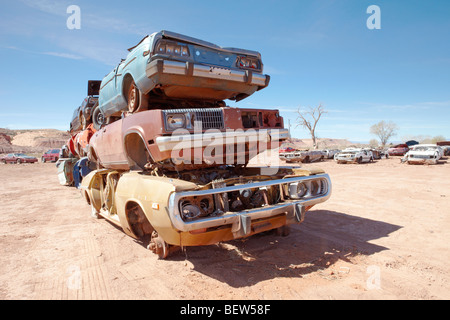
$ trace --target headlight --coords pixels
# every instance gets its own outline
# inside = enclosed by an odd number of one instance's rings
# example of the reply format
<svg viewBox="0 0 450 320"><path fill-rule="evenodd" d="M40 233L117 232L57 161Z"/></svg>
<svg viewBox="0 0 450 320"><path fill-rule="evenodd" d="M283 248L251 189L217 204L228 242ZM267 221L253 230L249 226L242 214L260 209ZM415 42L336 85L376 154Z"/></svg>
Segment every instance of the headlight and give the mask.
<svg viewBox="0 0 450 320"><path fill-rule="evenodd" d="M157 44L155 50L155 54L162 54L166 55L184 57L190 57L189 50L187 46L187 45L180 44L173 41L165 40L160 40Z"/></svg>
<svg viewBox="0 0 450 320"><path fill-rule="evenodd" d="M182 219L185 221L189 221L198 218L207 216L214 212L214 201L212 195L208 195L204 197L188 197L181 200L179 204L179 207Z"/></svg>
<svg viewBox="0 0 450 320"><path fill-rule="evenodd" d="M237 60L237 66L241 68L248 69L252 69L259 70L260 68L260 64L258 59L254 58L247 57L243 56L239 56Z"/></svg>
<svg viewBox="0 0 450 320"><path fill-rule="evenodd" d="M289 184L289 197L292 199L299 199L303 197L307 194L308 189L305 183L300 182L297 182Z"/></svg>
<svg viewBox="0 0 450 320"><path fill-rule="evenodd" d="M170 114L166 115L166 122L167 130L174 130L185 127L186 119L184 114Z"/></svg>
<svg viewBox="0 0 450 320"><path fill-rule="evenodd" d="M298 200L299 199L319 196L325 194L327 191L327 184L325 180L321 179L312 180L303 182L297 182L289 184L288 189L290 199Z"/></svg>

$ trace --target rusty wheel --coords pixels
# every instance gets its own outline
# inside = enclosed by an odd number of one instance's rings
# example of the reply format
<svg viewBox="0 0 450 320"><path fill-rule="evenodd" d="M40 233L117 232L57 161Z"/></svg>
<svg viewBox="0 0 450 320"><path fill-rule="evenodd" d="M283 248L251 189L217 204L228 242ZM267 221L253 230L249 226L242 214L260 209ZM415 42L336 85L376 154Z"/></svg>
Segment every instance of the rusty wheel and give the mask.
<svg viewBox="0 0 450 320"><path fill-rule="evenodd" d="M147 248L153 252L153 253L157 254L160 259L165 259L169 254L169 245L154 231L152 234L150 243Z"/></svg>
<svg viewBox="0 0 450 320"><path fill-rule="evenodd" d="M99 107L98 106L94 108L94 110L92 116L93 125L96 130L100 130L105 124L105 118Z"/></svg>
<svg viewBox="0 0 450 320"><path fill-rule="evenodd" d="M128 105L127 103L128 111L131 113L135 112L137 109L139 105L139 90L136 86L134 82L133 81L130 85L128 92L128 97L127 95L128 101Z"/></svg>

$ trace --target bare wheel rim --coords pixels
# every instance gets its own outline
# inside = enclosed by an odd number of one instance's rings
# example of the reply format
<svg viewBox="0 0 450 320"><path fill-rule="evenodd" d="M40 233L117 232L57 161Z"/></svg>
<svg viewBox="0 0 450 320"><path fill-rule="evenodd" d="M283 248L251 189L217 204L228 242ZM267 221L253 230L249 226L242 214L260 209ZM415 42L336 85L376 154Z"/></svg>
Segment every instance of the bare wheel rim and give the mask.
<svg viewBox="0 0 450 320"><path fill-rule="evenodd" d="M130 88L128 94L128 108L129 112L134 113L132 112L136 111L139 101L139 92L134 82L132 84L131 82Z"/></svg>

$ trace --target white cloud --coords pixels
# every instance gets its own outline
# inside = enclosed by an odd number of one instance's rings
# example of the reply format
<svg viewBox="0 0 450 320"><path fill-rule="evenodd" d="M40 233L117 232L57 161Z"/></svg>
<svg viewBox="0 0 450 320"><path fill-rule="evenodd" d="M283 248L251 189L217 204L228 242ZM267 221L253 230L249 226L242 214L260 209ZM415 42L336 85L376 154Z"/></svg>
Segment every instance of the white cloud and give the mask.
<svg viewBox="0 0 450 320"><path fill-rule="evenodd" d="M29 50L27 50L13 46L4 46L3 48L29 53L31 54L46 55L54 56L69 59L78 60L83 59L83 57L78 55L73 54L64 52L40 52Z"/></svg>
<svg viewBox="0 0 450 320"><path fill-rule="evenodd" d="M84 59L80 56L79 56L72 54L68 53L50 52L44 52L41 54L48 55L65 58L70 59L77 60Z"/></svg>

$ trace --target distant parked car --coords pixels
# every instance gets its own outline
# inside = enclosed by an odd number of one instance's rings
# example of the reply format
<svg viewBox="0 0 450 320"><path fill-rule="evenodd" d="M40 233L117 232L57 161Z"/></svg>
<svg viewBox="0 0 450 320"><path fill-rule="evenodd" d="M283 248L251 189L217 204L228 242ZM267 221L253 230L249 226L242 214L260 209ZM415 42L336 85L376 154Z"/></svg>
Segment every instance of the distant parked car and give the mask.
<svg viewBox="0 0 450 320"><path fill-rule="evenodd" d="M414 140L410 140L404 143L409 147L411 147L411 146L419 144L419 142Z"/></svg>
<svg viewBox="0 0 450 320"><path fill-rule="evenodd" d="M386 151L379 149L367 148L366 150L372 151L373 159L377 159L388 158L388 153Z"/></svg>
<svg viewBox="0 0 450 320"><path fill-rule="evenodd" d="M325 158L329 159L333 159L335 154L339 153L341 151L337 149L325 149L321 151L323 153L324 157Z"/></svg>
<svg viewBox="0 0 450 320"><path fill-rule="evenodd" d="M296 162L308 163L323 160L324 156L322 152L317 150L294 150L296 151L280 153L279 156L280 159L289 163Z"/></svg>
<svg viewBox="0 0 450 320"><path fill-rule="evenodd" d="M19 153L12 153L11 154L7 154L7 155L2 157L1 160L4 164L9 163L15 163L19 164L24 163L34 163L38 161L39 160L35 157L25 155L27 154Z"/></svg>
<svg viewBox="0 0 450 320"><path fill-rule="evenodd" d="M285 148L281 148L279 149L279 153L292 152L296 150L297 149L295 149L291 147L287 147Z"/></svg>
<svg viewBox="0 0 450 320"><path fill-rule="evenodd" d="M103 78L100 86L98 107L93 110L93 121L97 131L104 124L111 123L119 118L124 111L132 113L152 109L174 109L182 107L183 101L197 102L201 101L204 107L214 108L224 106L223 100L227 99L239 101L268 86L271 77L263 74L263 65L260 53L255 51L226 47L221 47L209 42L165 30L148 35L135 46L129 49L129 53L126 59L122 60L118 66Z"/></svg>
<svg viewBox="0 0 450 320"><path fill-rule="evenodd" d="M442 148L436 145L430 144L419 144L413 146L409 152L402 158L402 162L406 162L409 164L419 164L421 163L436 164L441 157L443 156L443 152Z"/></svg>
<svg viewBox="0 0 450 320"><path fill-rule="evenodd" d="M373 160L373 155L371 151L369 150L358 148L347 148L342 151L334 156L334 160L338 163L357 163L372 162Z"/></svg>
<svg viewBox="0 0 450 320"><path fill-rule="evenodd" d="M61 149L53 149L49 150L42 155L41 160L43 163L48 162L56 162L59 158L59 156Z"/></svg>
<svg viewBox="0 0 450 320"><path fill-rule="evenodd" d="M399 144L397 145L392 147L388 149L388 152L389 156L402 156L408 152L409 150L409 148L407 144Z"/></svg>

